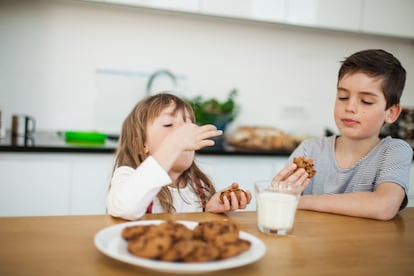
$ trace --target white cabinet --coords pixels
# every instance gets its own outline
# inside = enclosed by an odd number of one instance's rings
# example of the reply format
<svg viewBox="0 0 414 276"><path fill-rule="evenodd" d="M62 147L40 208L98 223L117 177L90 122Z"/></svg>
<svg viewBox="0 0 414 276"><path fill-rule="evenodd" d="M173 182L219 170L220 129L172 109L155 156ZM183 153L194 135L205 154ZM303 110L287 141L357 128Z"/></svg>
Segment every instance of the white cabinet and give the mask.
<svg viewBox="0 0 414 276"><path fill-rule="evenodd" d="M140 6L158 9L169 10L173 10L185 12L189 12L198 13L199 11L199 0L91 0L97 2L104 2L118 4L127 5ZM86 1L92 1L88 0Z"/></svg>
<svg viewBox="0 0 414 276"><path fill-rule="evenodd" d="M106 210L105 203L106 192L108 188L114 157L110 154L74 154L64 153L60 154L52 153L1 153L0 158L0 216L71 215L96 214L104 214Z"/></svg>
<svg viewBox="0 0 414 276"><path fill-rule="evenodd" d="M201 0L201 12L210 15L248 19L309 27L322 28L351 31L359 31L360 28L362 0L350 0L346 1L340 0Z"/></svg>
<svg viewBox="0 0 414 276"><path fill-rule="evenodd" d="M114 154L68 153L1 153L0 158L0 216L28 216L106 214L105 200L110 181L114 159ZM197 161L200 168L208 174L216 185L217 190L223 189L234 182L238 182L242 188L249 190L253 193L253 185L255 181L272 178L276 172L285 166L288 157L264 156L232 156L210 155L196 155ZM255 210L256 206L254 197L247 210Z"/></svg>
<svg viewBox="0 0 414 276"><path fill-rule="evenodd" d="M201 0L201 6L200 8L202 13L210 15L248 19L303 26L310 27L334 29L352 31L358 31L360 26L360 21L362 0L350 0L346 1L340 0Z"/></svg>
<svg viewBox="0 0 414 276"><path fill-rule="evenodd" d="M408 0L398 0L394 1L384 0L200 0L200 4L201 13L211 15L236 18L270 22L307 27L345 31L360 32L365 33L414 38L414 1Z"/></svg>
<svg viewBox="0 0 414 276"><path fill-rule="evenodd" d="M74 154L64 153L60 154L34 153L1 153L0 158L0 216L76 215L97 214L106 214L105 200L110 180L114 158L113 154ZM224 189L236 181L243 188L252 192L253 198L246 210L256 210L256 205L254 195L254 181L270 179L287 164L288 157L278 156L239 156L201 155L197 154L196 158L197 164L213 181L217 190ZM414 206L414 165L413 163L410 177L409 206Z"/></svg>
<svg viewBox="0 0 414 276"><path fill-rule="evenodd" d="M201 12L204 14L218 16L240 18L252 18L252 4L253 0L201 0Z"/></svg>
<svg viewBox="0 0 414 276"><path fill-rule="evenodd" d="M414 38L414 1L408 0L397 0L393 1L385 0L83 0L91 2L101 2L134 6L148 8L224 17L250 20L297 26L344 31L360 32L370 34L376 34L409 38Z"/></svg>
<svg viewBox="0 0 414 276"><path fill-rule="evenodd" d="M200 0L200 8L202 13L208 15L228 17L234 18L280 22L284 21L286 8L286 0Z"/></svg>
<svg viewBox="0 0 414 276"><path fill-rule="evenodd" d="M186 12L199 12L199 0L147 0L147 5L154 8L160 8L172 10L176 10Z"/></svg>
<svg viewBox="0 0 414 276"><path fill-rule="evenodd" d="M106 211L106 195L108 190L112 172L113 160L114 156L110 155L88 154L88 156L78 156L72 163L72 180L71 190L70 215L80 214L104 214Z"/></svg>
<svg viewBox="0 0 414 276"><path fill-rule="evenodd" d="M345 1L341 0L286 0L286 22L290 24L314 27L350 31L359 31L360 27L361 10L362 4L361 0L349 0Z"/></svg>
<svg viewBox="0 0 414 276"><path fill-rule="evenodd" d="M20 155L8 160L0 159L0 216L16 216L25 215L29 216L40 215L64 215L68 214L70 201L71 181L70 163L65 161L57 162L53 160L30 158Z"/></svg>
<svg viewBox="0 0 414 276"><path fill-rule="evenodd" d="M368 33L406 37L410 38L414 38L414 1L410 0L396 0L392 1L386 0L365 0L364 3L362 19L362 31Z"/></svg>
<svg viewBox="0 0 414 276"><path fill-rule="evenodd" d="M256 205L254 197L254 181L270 179L280 170L286 165L287 157L265 156L224 156L202 155L197 155L196 159L198 165L211 179L215 185L217 190L223 189L229 186L234 182L237 182L244 189L251 191L253 196L250 204L248 205L247 210L256 210Z"/></svg>

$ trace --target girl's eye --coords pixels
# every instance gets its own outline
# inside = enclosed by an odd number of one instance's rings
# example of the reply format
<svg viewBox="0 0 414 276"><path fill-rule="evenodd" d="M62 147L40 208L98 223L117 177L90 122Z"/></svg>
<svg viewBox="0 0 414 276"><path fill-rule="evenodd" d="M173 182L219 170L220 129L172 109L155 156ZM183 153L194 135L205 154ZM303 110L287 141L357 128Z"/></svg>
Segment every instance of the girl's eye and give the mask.
<svg viewBox="0 0 414 276"><path fill-rule="evenodd" d="M338 96L338 100L347 100L348 98L349 97L342 96Z"/></svg>
<svg viewBox="0 0 414 276"><path fill-rule="evenodd" d="M172 127L174 125L171 123L167 124L164 124L164 127Z"/></svg>

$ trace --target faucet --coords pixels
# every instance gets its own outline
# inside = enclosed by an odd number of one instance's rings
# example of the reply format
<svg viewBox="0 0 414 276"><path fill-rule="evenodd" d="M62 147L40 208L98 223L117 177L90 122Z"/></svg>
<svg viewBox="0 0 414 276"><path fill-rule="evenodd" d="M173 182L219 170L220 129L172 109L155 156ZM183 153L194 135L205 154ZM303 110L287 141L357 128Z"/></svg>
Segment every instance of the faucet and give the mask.
<svg viewBox="0 0 414 276"><path fill-rule="evenodd" d="M176 91L177 89L177 80L175 76L171 71L164 69L156 71L155 72L151 74L149 79L147 83L146 90L147 95L150 95L151 91L151 88L153 83L156 78L157 77L161 75L166 75L170 77L173 83L173 91Z"/></svg>

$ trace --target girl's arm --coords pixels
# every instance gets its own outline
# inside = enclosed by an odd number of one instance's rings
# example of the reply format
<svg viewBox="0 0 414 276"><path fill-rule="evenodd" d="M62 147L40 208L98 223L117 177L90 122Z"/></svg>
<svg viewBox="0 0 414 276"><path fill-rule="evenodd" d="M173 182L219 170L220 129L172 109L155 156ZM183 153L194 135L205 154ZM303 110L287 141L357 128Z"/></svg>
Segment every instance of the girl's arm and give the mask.
<svg viewBox="0 0 414 276"><path fill-rule="evenodd" d="M111 185L107 197L107 210L110 215L130 220L134 220L139 218L144 215L148 206L152 201L163 186L171 183L171 179L162 167L158 163L155 159L150 156L136 169L130 167L122 166L115 170L111 181Z"/></svg>

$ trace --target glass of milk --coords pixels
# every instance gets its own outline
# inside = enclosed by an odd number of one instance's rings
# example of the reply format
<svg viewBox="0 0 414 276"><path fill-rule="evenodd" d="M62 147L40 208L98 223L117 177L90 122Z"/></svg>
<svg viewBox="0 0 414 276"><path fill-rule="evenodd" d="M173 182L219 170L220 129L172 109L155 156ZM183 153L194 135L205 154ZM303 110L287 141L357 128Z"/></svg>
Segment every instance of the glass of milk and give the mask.
<svg viewBox="0 0 414 276"><path fill-rule="evenodd" d="M265 181L257 181L254 186L255 187L258 227L261 232L269 234L285 235L289 234L293 227L297 206L301 191L300 186L284 181L275 181L267 180Z"/></svg>

